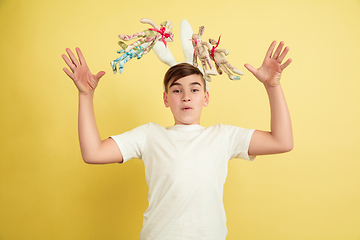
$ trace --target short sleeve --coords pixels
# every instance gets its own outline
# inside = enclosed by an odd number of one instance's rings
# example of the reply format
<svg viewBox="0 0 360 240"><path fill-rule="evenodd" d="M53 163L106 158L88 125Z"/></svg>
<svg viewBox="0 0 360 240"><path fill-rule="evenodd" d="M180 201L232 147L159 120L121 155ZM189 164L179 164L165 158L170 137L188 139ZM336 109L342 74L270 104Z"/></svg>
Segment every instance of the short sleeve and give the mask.
<svg viewBox="0 0 360 240"><path fill-rule="evenodd" d="M125 162L133 158L137 158L141 159L145 148L149 129L150 127L150 123L143 125L133 129L127 132L117 135L111 136L111 138L115 141L119 148L123 156L124 163Z"/></svg>
<svg viewBox="0 0 360 240"><path fill-rule="evenodd" d="M249 156L248 153L250 142L255 129L248 129L234 126L224 125L226 128L229 140L229 150L231 158L239 158L252 161L254 160L256 156Z"/></svg>

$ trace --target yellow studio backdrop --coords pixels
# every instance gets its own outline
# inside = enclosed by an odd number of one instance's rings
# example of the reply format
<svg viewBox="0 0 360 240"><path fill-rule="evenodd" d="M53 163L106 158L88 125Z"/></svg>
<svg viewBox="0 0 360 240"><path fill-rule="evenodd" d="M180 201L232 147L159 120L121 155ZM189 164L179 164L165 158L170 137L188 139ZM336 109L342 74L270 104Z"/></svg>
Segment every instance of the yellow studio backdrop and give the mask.
<svg viewBox="0 0 360 240"><path fill-rule="evenodd" d="M329 1L317 0L295 1L284 0L164 1L120 1L108 0L98 1L0 0L0 65L1 69L0 104L0 239L77 239L137 239L142 226L142 215L147 206L147 189L142 161L137 159L125 163L99 166L82 163L77 136L77 89L61 69L66 66L61 57L66 48L81 47L92 72L107 71L96 91L94 103L98 127L102 138L123 132L150 121L165 126L173 125L171 111L163 106L161 81L168 67L159 61L152 51L140 60L132 60L126 64L123 74L113 74L109 62L118 57L118 33L131 34L148 28L139 22L142 17L150 18L158 24L166 20L172 20L175 40L168 45L177 61L184 61L179 36L179 26L182 19L187 19L196 33L200 25L205 25L204 39L222 36L220 46L229 50L228 61L245 73L240 81L230 81L225 75L214 77L210 85L210 106L203 111L202 125L207 126L219 123L269 130L269 107L266 92L259 82L243 67L246 62L259 67L272 40L283 40L290 48L289 56L294 62L285 70L281 80L291 114L295 141L294 151L284 154L258 157L254 162L231 160L224 195L224 200L228 221L228 239L325 240L360 240L360 93L360 0Z"/></svg>

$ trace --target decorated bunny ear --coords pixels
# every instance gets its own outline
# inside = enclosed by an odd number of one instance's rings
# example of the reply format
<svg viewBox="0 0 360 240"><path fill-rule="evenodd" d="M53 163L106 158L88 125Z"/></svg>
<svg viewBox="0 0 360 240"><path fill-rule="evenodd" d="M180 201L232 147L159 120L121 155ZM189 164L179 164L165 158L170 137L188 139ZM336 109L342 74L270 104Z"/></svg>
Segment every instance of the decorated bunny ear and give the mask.
<svg viewBox="0 0 360 240"><path fill-rule="evenodd" d="M193 56L194 50L193 45L191 41L193 33L192 27L191 26L186 19L183 19L180 24L180 37L183 50L184 58L185 56L185 61L190 64L193 64Z"/></svg>
<svg viewBox="0 0 360 240"><path fill-rule="evenodd" d="M153 50L154 52L161 61L171 67L177 64L177 63L171 52L169 48L164 45L164 43L159 41L154 45ZM163 86L163 90L165 91L165 86Z"/></svg>
<svg viewBox="0 0 360 240"><path fill-rule="evenodd" d="M172 54L169 48L165 46L163 42L159 41L154 45L153 50L159 59L164 63L170 66L171 68L174 64L175 66L177 63Z"/></svg>
<svg viewBox="0 0 360 240"><path fill-rule="evenodd" d="M185 62L190 64L193 65L193 57L194 49L191 41L193 33L193 31L191 25L184 18L181 22L180 27L180 37L182 45L183 53L185 58ZM154 52L161 61L171 67L177 64L178 64L172 54L169 48L164 45L163 42L159 41L154 45L153 50ZM205 81L206 86L206 90L209 91L209 86L208 81ZM203 70L199 67L198 66L199 69L203 74L205 77Z"/></svg>
<svg viewBox="0 0 360 240"><path fill-rule="evenodd" d="M190 64L193 64L193 53L194 49L192 45L191 39L193 32L193 31L190 25L187 21L188 20L183 19L181 22L180 27L180 37L182 45L183 51L185 57L185 61ZM177 64L177 63L172 54L169 48L165 47L163 43L159 41L154 45L153 50L159 59L164 63L170 66L171 67Z"/></svg>

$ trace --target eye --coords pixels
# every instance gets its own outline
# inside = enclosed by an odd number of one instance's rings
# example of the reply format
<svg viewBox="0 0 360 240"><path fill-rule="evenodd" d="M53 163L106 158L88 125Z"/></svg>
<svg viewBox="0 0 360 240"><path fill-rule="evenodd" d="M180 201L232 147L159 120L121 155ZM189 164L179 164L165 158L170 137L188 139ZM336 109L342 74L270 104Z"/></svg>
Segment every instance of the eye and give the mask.
<svg viewBox="0 0 360 240"><path fill-rule="evenodd" d="M173 90L173 93L180 93L182 91L178 90Z"/></svg>
<svg viewBox="0 0 360 240"><path fill-rule="evenodd" d="M199 91L199 89L192 89L191 91L194 93Z"/></svg>

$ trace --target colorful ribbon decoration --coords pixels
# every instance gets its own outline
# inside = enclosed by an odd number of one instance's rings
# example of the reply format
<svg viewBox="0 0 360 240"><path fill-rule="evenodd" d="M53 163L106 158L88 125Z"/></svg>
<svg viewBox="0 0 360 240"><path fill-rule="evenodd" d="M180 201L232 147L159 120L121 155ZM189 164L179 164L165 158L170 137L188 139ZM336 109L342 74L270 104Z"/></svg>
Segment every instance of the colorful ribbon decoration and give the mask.
<svg viewBox="0 0 360 240"><path fill-rule="evenodd" d="M218 46L220 42L221 35L220 34L217 45L212 47L211 52L210 54L214 62L215 62L214 55L215 52L217 47L218 47Z"/></svg>
<svg viewBox="0 0 360 240"><path fill-rule="evenodd" d="M148 29L156 32L157 32L161 34L162 40L165 46L167 47L167 44L164 38L164 37L166 38L170 37L170 34L166 33L165 34L166 28L162 26L160 29L160 30L152 28L150 28Z"/></svg>
<svg viewBox="0 0 360 240"><path fill-rule="evenodd" d="M194 49L194 54L195 54L197 47L197 43L202 42L202 40L199 40L196 38L192 39L189 39L189 40L194 42L195 43L194 46L195 44Z"/></svg>

